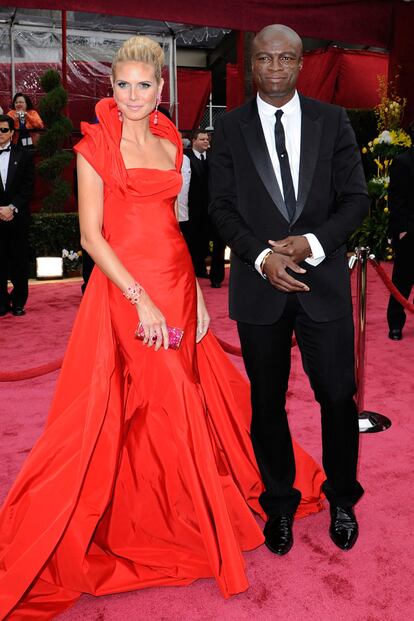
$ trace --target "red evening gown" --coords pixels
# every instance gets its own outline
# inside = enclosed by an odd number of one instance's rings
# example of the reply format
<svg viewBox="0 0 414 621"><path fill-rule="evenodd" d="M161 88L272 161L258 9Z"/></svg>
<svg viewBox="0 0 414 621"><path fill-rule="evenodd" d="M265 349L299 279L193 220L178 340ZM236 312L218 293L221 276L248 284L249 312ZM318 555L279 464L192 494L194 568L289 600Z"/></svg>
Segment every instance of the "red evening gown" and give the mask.
<svg viewBox="0 0 414 621"><path fill-rule="evenodd" d="M122 129L113 99L104 99L97 105L98 125L83 125L84 138L76 147L104 180L104 235L116 254L163 312L169 325L185 329L181 349L155 352L133 337L138 319L136 310L98 268L94 270L75 323L45 430L34 447L7 498L0 516L0 619L52 619L84 593L100 595L162 585L185 585L201 577L214 577L225 597L247 589L242 552L260 545L264 537L251 511L264 517L258 501L262 486L249 439L250 402L248 385L222 351L211 332L196 346L196 299L195 278L189 254L174 214L174 200L180 188L181 140L173 124L160 114L157 126L151 117L151 132L178 145L176 169L125 169L119 147ZM297 486L303 492L298 516L320 511L323 473L316 463L296 445Z"/></svg>

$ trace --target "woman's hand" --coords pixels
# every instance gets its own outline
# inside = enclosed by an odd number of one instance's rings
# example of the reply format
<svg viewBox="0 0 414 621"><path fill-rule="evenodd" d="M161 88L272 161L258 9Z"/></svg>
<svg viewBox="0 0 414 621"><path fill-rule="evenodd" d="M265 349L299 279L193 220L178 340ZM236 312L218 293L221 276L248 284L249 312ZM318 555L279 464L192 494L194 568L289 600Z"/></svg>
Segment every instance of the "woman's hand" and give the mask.
<svg viewBox="0 0 414 621"><path fill-rule="evenodd" d="M207 311L202 293L197 281L197 322L196 343L199 343L204 337L208 330L210 322L210 317Z"/></svg>
<svg viewBox="0 0 414 621"><path fill-rule="evenodd" d="M155 351L158 351L163 344L165 350L168 350L169 340L166 321L163 315L156 305L152 301L146 292L144 290L140 297L139 301L136 305L139 318L143 328L145 337L144 338L143 343L150 347L154 345Z"/></svg>

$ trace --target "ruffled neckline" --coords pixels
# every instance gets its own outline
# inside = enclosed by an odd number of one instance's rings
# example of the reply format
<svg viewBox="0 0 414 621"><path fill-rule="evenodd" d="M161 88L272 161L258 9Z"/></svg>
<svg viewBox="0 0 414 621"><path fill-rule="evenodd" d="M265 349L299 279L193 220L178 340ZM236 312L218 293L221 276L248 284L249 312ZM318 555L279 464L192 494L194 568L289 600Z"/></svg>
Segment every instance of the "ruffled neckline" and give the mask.
<svg viewBox="0 0 414 621"><path fill-rule="evenodd" d="M99 124L81 123L81 129L83 136L89 136L95 141L99 134L101 145L106 151L110 166L99 172L106 184L113 189L118 189L139 197L149 189L131 183L129 178L133 172L141 171L145 173L151 172L172 173L171 183L176 183L176 173L181 170L183 151L181 137L175 125L162 113L158 113L158 124L154 123L155 113L151 113L149 120L150 128L153 135L169 140L177 147L175 169L137 168L126 169L120 149L120 145L122 134L122 123L119 118L116 104L113 98L104 98L97 103L95 110ZM146 186L150 183L150 179L146 179L142 185Z"/></svg>

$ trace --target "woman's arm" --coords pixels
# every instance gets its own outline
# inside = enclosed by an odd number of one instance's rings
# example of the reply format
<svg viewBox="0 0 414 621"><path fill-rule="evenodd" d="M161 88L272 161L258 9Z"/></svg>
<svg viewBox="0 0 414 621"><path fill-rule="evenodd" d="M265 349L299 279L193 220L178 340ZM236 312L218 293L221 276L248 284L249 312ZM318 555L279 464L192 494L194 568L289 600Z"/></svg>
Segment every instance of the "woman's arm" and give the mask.
<svg viewBox="0 0 414 621"><path fill-rule="evenodd" d="M81 242L82 247L88 252L102 272L123 292L135 285L135 278L125 267L102 235L104 194L102 179L82 155L78 153L77 158L79 218L80 222ZM143 291L136 305L139 318L143 326L145 335L144 343L150 346L154 344L157 351L163 343L166 350L168 346L168 335L166 321L160 310L154 304L147 293ZM157 338L153 341L153 337Z"/></svg>
<svg viewBox="0 0 414 621"><path fill-rule="evenodd" d="M196 278L197 298L197 325L196 342L199 343L204 337L208 330L210 322L210 317L207 311L204 299L199 283Z"/></svg>
<svg viewBox="0 0 414 621"><path fill-rule="evenodd" d="M26 112L26 125L27 129L42 129L44 128L44 124L40 116L37 111L33 109Z"/></svg>

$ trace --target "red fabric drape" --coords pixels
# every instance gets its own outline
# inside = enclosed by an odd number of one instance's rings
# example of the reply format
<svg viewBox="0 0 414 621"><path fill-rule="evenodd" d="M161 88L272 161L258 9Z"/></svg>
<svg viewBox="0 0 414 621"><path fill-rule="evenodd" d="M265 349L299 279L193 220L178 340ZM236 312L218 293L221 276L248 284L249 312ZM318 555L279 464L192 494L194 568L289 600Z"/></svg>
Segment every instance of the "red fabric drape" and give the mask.
<svg viewBox="0 0 414 621"><path fill-rule="evenodd" d="M228 111L241 105L244 101L244 97L241 96L240 80L244 80L244 76L240 75L239 66L238 64L227 63L226 68L226 107Z"/></svg>
<svg viewBox="0 0 414 621"><path fill-rule="evenodd" d="M380 98L378 91L378 76L383 75L387 78L389 58L388 54L362 51L357 52L351 51L343 51L340 64L338 77L333 102L348 108L372 108L379 103Z"/></svg>
<svg viewBox="0 0 414 621"><path fill-rule="evenodd" d="M326 50L319 50L304 54L304 65L298 81L298 89L305 95L319 99L323 101L330 102L349 108L372 108L379 102L378 85L377 75L388 75L388 54L330 48Z"/></svg>
<svg viewBox="0 0 414 621"><path fill-rule="evenodd" d="M318 50L304 55L304 60L303 67L298 80L298 90L305 95L322 101L331 102L333 98L339 69L340 55L337 50L333 49L326 50Z"/></svg>
<svg viewBox="0 0 414 621"><path fill-rule="evenodd" d="M394 80L396 75L399 75L398 84L398 94L402 97L408 98L404 116L404 123L405 125L414 120L414 78L413 32L414 18L414 3L401 2L397 4L394 17L393 36L390 53L390 65L389 76L391 80Z"/></svg>
<svg viewBox="0 0 414 621"><path fill-rule="evenodd" d="M267 24L276 23L284 23L295 29L302 36L336 40L388 48L391 37L393 8L401 0L297 0L293 2L289 0L280 1L270 0L228 0L221 2L214 0L204 0L200 3L186 0L159 0L155 3L144 0L90 0L87 5L88 12L129 16L147 19L223 27L246 31L257 31ZM85 0L17 0L14 6L62 10L85 11ZM410 15L414 16L414 6L410 6Z"/></svg>
<svg viewBox="0 0 414 621"><path fill-rule="evenodd" d="M191 130L197 128L199 125L211 92L211 71L182 68L178 68L177 72L178 86L178 99L179 103L178 112L178 127L183 130Z"/></svg>

